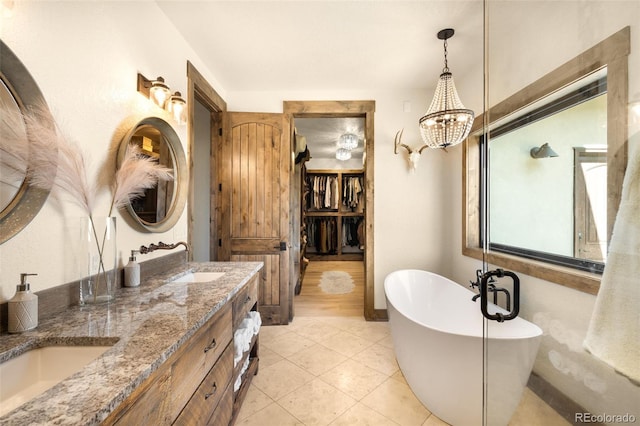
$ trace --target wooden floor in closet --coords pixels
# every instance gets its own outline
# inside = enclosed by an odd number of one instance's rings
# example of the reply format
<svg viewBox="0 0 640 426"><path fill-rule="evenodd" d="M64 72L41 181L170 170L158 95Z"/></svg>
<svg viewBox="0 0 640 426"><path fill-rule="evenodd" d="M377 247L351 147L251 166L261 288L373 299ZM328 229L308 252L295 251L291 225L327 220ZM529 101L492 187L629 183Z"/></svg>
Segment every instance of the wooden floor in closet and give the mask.
<svg viewBox="0 0 640 426"><path fill-rule="evenodd" d="M364 288L365 278L363 261L317 261L311 260L307 268L304 277L300 294L294 297L295 316L364 316ZM343 271L349 273L354 281L355 287L351 293L334 295L323 292L319 285L322 273L326 271Z"/></svg>

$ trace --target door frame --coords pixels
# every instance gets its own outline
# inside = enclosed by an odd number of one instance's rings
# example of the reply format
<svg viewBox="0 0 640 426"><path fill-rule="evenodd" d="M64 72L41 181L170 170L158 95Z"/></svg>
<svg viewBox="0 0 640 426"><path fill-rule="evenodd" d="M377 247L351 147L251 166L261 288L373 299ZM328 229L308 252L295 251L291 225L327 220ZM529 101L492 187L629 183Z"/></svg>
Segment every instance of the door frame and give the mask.
<svg viewBox="0 0 640 426"><path fill-rule="evenodd" d="M365 252L364 261L365 277L364 300L364 318L369 321L386 321L388 318L386 309L375 309L374 298L374 234L373 230L374 210L374 123L375 101L371 100L364 101L283 101L283 113L287 115L290 128L288 133L292 135L295 118L360 117L365 118L365 153L366 157L365 170L365 195L366 199L365 218ZM299 196L299 194L290 194L290 196ZM300 212L292 212L293 215Z"/></svg>
<svg viewBox="0 0 640 426"><path fill-rule="evenodd" d="M217 194L214 189L218 180L218 172L217 162L221 136L217 130L221 127L221 113L227 111L227 104L190 61L187 61L187 116L188 140L187 144L188 160L188 205L187 209L188 215L187 238L190 245L192 241L194 222L194 187L193 158L192 154L195 144L195 133L194 129L195 113L195 104L196 100L210 111L211 139L212 145L210 163L211 177L210 186L211 190L210 207L210 237L209 241L210 249L210 260L218 260L217 247L217 226L219 219L217 212ZM193 253L188 253L190 261Z"/></svg>

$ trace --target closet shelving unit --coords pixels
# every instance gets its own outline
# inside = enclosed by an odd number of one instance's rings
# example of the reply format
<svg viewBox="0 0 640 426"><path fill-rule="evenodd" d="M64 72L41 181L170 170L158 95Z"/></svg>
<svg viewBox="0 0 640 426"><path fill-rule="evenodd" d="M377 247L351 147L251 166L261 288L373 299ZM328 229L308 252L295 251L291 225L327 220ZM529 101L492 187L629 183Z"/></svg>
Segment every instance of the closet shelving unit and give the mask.
<svg viewBox="0 0 640 426"><path fill-rule="evenodd" d="M364 260L364 237L354 245L350 245L345 242L343 236L343 228L349 225L350 221L364 221L365 207L364 186L364 170L335 170L306 170L303 177L304 181L304 186L302 204L302 221L306 224L307 242L305 249L305 256L311 260ZM311 184L316 176L323 177L328 179L332 178L336 180L335 189L339 195L337 202L329 207L315 206L310 197L314 197L314 192ZM329 248L319 249L314 244L310 234L312 230L310 224L319 220L325 220L332 223L331 229L337 239L333 245L329 244ZM353 177L360 178L361 192L357 206L351 207L344 204L345 185L347 185L348 179ZM349 231L352 237L348 239L352 242L356 230L352 227Z"/></svg>

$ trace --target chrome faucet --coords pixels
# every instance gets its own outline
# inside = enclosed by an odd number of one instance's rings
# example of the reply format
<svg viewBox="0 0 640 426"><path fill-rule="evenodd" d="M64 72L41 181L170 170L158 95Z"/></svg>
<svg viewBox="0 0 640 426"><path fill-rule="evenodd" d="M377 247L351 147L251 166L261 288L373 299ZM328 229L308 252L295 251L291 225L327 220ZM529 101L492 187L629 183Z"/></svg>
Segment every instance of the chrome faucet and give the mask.
<svg viewBox="0 0 640 426"><path fill-rule="evenodd" d="M174 244L167 244L160 242L157 244L151 243L148 247L144 246L140 246L140 254L145 254L150 253L156 250L172 250L180 245L184 246L187 252L191 252L188 243L182 241Z"/></svg>

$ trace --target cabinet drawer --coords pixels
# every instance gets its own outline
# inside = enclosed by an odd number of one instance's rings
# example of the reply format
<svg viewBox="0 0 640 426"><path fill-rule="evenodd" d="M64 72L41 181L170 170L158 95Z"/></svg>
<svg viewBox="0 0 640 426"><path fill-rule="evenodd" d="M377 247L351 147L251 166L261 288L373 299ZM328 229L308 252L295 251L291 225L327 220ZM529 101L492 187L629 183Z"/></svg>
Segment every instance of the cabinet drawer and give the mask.
<svg viewBox="0 0 640 426"><path fill-rule="evenodd" d="M228 385L230 384L233 370L233 345L229 344L217 362L200 385L176 420L175 425L187 425L200 424L207 419L211 418L219 403L226 394L233 394L233 392L229 392Z"/></svg>
<svg viewBox="0 0 640 426"><path fill-rule="evenodd" d="M258 299L258 279L259 275L255 275L251 280L241 291L237 293L233 300L233 329L236 330L241 322L256 303Z"/></svg>
<svg viewBox="0 0 640 426"><path fill-rule="evenodd" d="M229 383L226 389L222 398L210 419L208 420L207 425L214 426L229 425L231 421L233 415L234 401L233 383Z"/></svg>
<svg viewBox="0 0 640 426"><path fill-rule="evenodd" d="M187 347L171 366L171 387L172 409L175 418L192 396L195 388L200 384L232 339L232 330L231 325L232 315L231 308L228 303L206 324L193 337Z"/></svg>
<svg viewBox="0 0 640 426"><path fill-rule="evenodd" d="M140 390L133 393L122 405L124 409L120 416L116 420L112 422L112 416L105 420L104 425L110 425L110 424L127 426L128 425L169 425L171 416L169 412L169 405L168 400L170 379L168 369L164 370L160 370L158 376L150 379L148 383L141 385Z"/></svg>

